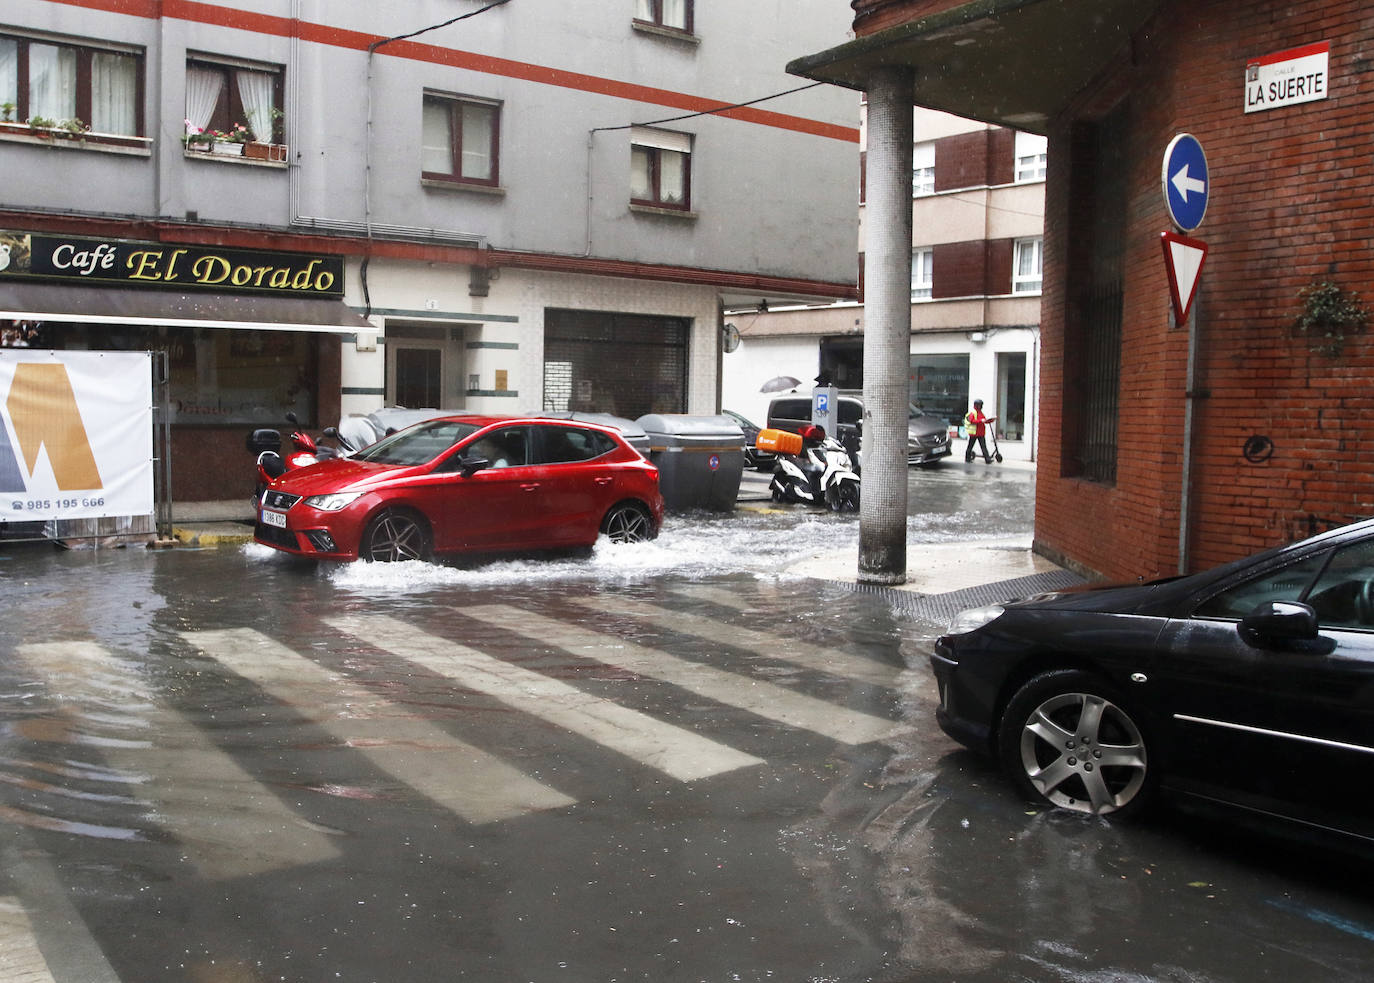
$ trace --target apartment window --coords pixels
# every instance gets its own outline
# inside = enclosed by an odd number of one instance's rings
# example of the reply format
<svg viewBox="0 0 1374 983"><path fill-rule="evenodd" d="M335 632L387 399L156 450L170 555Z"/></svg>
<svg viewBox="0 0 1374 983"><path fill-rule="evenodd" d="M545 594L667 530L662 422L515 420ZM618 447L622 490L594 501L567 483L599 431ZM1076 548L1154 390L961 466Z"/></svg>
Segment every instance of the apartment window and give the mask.
<svg viewBox="0 0 1374 983"><path fill-rule="evenodd" d="M1016 240L1014 247L1014 267L1012 283L1013 293L1040 293L1042 288L1042 267L1043 237Z"/></svg>
<svg viewBox="0 0 1374 983"><path fill-rule="evenodd" d="M0 104L13 104L7 122L45 121L49 126L76 120L88 126L92 133L140 137L143 132L143 56L139 52L0 35Z"/></svg>
<svg viewBox="0 0 1374 983"><path fill-rule="evenodd" d="M913 156L913 197L929 196L935 192L935 148L934 143L923 143L914 145Z"/></svg>
<svg viewBox="0 0 1374 983"><path fill-rule="evenodd" d="M914 301L932 298L933 274L933 248L913 250L912 257L911 286L911 300Z"/></svg>
<svg viewBox="0 0 1374 983"><path fill-rule="evenodd" d="M631 204L685 210L690 209L691 136L687 134L634 126L631 135Z"/></svg>
<svg viewBox="0 0 1374 983"><path fill-rule="evenodd" d="M424 178L495 187L499 180L499 138L500 106L492 103L430 94L425 94L423 102L422 173Z"/></svg>
<svg viewBox="0 0 1374 983"><path fill-rule="evenodd" d="M1047 159L1047 137L1017 131L1015 139L1015 152L1016 158L1015 181L1019 183L1042 181L1046 179Z"/></svg>
<svg viewBox="0 0 1374 983"><path fill-rule="evenodd" d="M636 0L635 20L661 27L691 33L693 16L693 0Z"/></svg>
<svg viewBox="0 0 1374 983"><path fill-rule="evenodd" d="M186 129L188 134L212 132L232 134L242 126L252 140L264 143L282 143L283 71L278 67L205 59L188 59L186 71Z"/></svg>

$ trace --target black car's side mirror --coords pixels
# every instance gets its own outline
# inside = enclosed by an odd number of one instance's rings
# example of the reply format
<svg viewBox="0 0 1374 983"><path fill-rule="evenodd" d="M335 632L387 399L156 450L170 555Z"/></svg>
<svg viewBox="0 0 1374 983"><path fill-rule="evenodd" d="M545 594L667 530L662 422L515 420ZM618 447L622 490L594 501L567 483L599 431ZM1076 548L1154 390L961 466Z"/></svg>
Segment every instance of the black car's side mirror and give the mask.
<svg viewBox="0 0 1374 983"><path fill-rule="evenodd" d="M1279 600L1262 603L1241 620L1239 627L1240 634L1247 643L1254 645L1276 641L1300 641L1316 639L1318 635L1318 620L1314 609L1306 603Z"/></svg>

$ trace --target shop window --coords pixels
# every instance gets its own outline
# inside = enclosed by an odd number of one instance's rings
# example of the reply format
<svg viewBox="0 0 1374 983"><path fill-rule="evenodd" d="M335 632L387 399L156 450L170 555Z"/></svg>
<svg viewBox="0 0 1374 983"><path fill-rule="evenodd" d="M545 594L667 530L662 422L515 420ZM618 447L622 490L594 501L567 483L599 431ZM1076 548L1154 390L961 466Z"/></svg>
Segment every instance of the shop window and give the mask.
<svg viewBox="0 0 1374 983"><path fill-rule="evenodd" d="M422 177L426 179L492 187L499 183L499 140L500 106L494 103L426 93L423 98L422 127Z"/></svg>
<svg viewBox="0 0 1374 983"><path fill-rule="evenodd" d="M1047 169L1047 137L1017 131L1015 141L1016 166L1015 183L1025 183L1045 180Z"/></svg>
<svg viewBox="0 0 1374 983"><path fill-rule="evenodd" d="M693 0L636 0L635 20L639 22L691 34L693 28Z"/></svg>
<svg viewBox="0 0 1374 983"><path fill-rule="evenodd" d="M959 426L970 405L969 382L969 369L970 359L968 354L921 354L910 355L910 397L928 413L944 418L952 426Z"/></svg>
<svg viewBox="0 0 1374 983"><path fill-rule="evenodd" d="M189 58L186 71L186 131L188 135L208 133L233 143L251 141L274 144L283 143L283 73L281 68Z"/></svg>
<svg viewBox="0 0 1374 983"><path fill-rule="evenodd" d="M0 121L64 133L82 132L84 138L98 143L100 136L142 137L143 129L144 60L141 51L48 41L0 34Z"/></svg>
<svg viewBox="0 0 1374 983"><path fill-rule="evenodd" d="M912 255L911 286L911 301L931 299L933 287L933 248L914 249Z"/></svg>
<svg viewBox="0 0 1374 983"><path fill-rule="evenodd" d="M1005 439L1013 441L1024 439L1026 430L1026 408L1027 354L1023 352L1003 352L996 355L997 382L996 399L999 432Z"/></svg>
<svg viewBox="0 0 1374 983"><path fill-rule="evenodd" d="M1013 294L1040 293L1042 289L1042 268L1043 236L1017 240L1014 245L1014 265L1012 283Z"/></svg>
<svg viewBox="0 0 1374 983"><path fill-rule="evenodd" d="M935 191L935 146L933 142L915 144L913 151L913 197L931 196Z"/></svg>
<svg viewBox="0 0 1374 983"><path fill-rule="evenodd" d="M687 134L634 126L631 139L631 204L688 211L690 205L691 136Z"/></svg>

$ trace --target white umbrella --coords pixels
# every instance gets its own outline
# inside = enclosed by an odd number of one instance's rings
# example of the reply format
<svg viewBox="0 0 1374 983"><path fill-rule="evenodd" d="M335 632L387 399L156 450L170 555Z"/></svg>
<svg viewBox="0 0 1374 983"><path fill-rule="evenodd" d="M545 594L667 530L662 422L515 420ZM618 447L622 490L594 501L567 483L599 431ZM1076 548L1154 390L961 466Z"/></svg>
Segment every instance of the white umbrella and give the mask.
<svg viewBox="0 0 1374 983"><path fill-rule="evenodd" d="M779 392L794 389L800 385L800 380L790 376L778 376L769 380L762 385L759 391L763 393Z"/></svg>

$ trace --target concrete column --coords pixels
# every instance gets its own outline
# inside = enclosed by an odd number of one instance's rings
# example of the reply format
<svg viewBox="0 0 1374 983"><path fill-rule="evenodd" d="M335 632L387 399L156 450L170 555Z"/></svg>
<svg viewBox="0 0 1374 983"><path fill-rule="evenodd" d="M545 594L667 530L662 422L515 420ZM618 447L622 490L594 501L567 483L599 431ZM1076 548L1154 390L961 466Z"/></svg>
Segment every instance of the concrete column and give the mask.
<svg viewBox="0 0 1374 983"><path fill-rule="evenodd" d="M913 124L913 72L908 68L888 67L874 71L868 87L865 276L863 479L857 579L862 582L893 585L906 582L907 461L907 407L909 400L909 358L911 327L910 292L912 232Z"/></svg>

